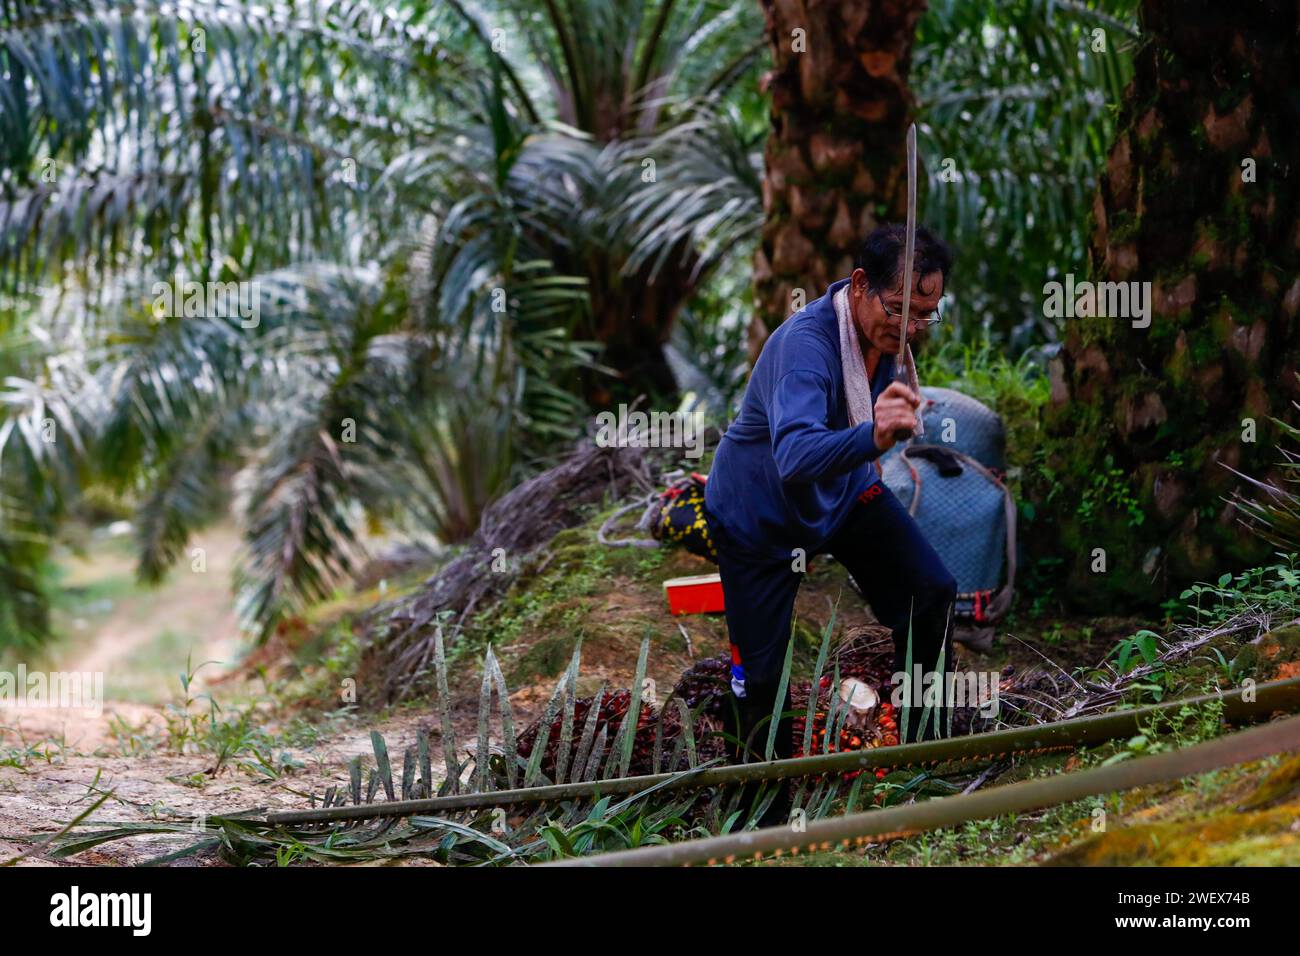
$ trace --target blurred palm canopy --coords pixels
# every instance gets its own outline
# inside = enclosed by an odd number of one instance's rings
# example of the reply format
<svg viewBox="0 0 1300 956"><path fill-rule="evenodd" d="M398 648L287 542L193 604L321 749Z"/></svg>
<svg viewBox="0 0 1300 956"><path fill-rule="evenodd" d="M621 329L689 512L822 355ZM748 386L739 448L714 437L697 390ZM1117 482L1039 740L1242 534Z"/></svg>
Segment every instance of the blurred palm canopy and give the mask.
<svg viewBox="0 0 1300 956"><path fill-rule="evenodd" d="M745 381L753 256L763 222L763 149L771 119L762 81L771 59L760 0L261 0L0 0L0 644L38 641L47 629L45 578L52 541L93 492L131 508L141 576L155 581L186 554L194 532L234 505L248 549L235 586L246 626L264 635L281 617L329 594L363 557L363 539L378 526L453 544L473 534L483 505L572 444L600 408L644 394L661 403L699 402L722 423ZM1057 334L1031 296L1060 263L1084 263L1089 204L1130 66L1136 16L1133 0L932 0L917 22L908 78L929 179L922 217L954 243L959 260L942 335L966 341L991 340L1019 353L1050 346ZM1102 26L1112 42L1106 56L1091 55L1087 37Z"/></svg>

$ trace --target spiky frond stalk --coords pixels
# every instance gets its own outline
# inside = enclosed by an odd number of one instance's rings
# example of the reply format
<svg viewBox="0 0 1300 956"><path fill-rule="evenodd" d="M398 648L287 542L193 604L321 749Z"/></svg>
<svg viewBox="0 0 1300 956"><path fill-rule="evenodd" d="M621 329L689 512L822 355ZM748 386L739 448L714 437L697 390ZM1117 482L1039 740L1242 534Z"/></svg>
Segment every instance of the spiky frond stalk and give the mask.
<svg viewBox="0 0 1300 956"><path fill-rule="evenodd" d="M1277 710L1292 711L1300 709L1300 677L1257 685L1250 696L1239 689L1121 711L982 734L855 751L635 777L624 777L577 784L563 784L408 802L317 810L291 811L268 815L268 823L290 824L460 810L539 803L637 793L653 787L663 790L696 789L849 772L863 769L913 767L957 761L990 760L1013 754L1038 753L1089 746L1131 736L1146 728L1157 727L1185 707L1222 706L1225 719L1240 720L1264 717Z"/></svg>
<svg viewBox="0 0 1300 956"><path fill-rule="evenodd" d="M793 853L851 847L967 822L1064 804L1088 797L1173 781L1233 765L1264 759L1300 747L1300 717L1292 717L1185 748L1110 765L997 787L973 793L811 822L804 831L785 826L666 845L556 861L547 866L660 866L725 863Z"/></svg>

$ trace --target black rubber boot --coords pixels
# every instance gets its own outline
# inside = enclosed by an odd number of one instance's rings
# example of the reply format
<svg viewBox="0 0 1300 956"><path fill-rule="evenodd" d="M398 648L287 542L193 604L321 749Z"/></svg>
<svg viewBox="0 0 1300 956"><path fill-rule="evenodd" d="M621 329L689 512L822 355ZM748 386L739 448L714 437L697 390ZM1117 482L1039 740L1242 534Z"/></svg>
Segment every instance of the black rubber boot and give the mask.
<svg viewBox="0 0 1300 956"><path fill-rule="evenodd" d="M729 753L733 763L763 762L770 721L776 698L776 686L755 685L751 683L746 686L746 698L731 697L724 716L727 732L743 743L748 741L748 755L742 753L741 745L729 742ZM771 803L761 816L757 825L763 827L786 824L792 804L788 781L776 784L779 788ZM786 713L779 721L772 759L788 759L792 754L792 717ZM739 805L743 812L747 813L765 784L756 782L743 785ZM782 711L789 711L791 707L788 689Z"/></svg>

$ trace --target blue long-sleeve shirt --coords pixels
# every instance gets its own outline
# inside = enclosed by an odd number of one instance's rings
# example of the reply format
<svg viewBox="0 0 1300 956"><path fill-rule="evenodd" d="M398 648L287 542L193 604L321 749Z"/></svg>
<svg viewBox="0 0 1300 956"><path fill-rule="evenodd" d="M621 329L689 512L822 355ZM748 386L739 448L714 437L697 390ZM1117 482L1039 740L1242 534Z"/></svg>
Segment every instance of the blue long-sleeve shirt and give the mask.
<svg viewBox="0 0 1300 956"><path fill-rule="evenodd" d="M784 322L767 340L754 367L737 417L722 437L706 485L705 503L712 520L721 526L722 536L748 552L789 560L794 547L814 554L842 526L857 495L878 478L873 462L879 455L871 422L849 426L841 363L838 324L832 298L848 279L833 283L824 295ZM871 382L872 404L892 378L895 358L883 354Z"/></svg>

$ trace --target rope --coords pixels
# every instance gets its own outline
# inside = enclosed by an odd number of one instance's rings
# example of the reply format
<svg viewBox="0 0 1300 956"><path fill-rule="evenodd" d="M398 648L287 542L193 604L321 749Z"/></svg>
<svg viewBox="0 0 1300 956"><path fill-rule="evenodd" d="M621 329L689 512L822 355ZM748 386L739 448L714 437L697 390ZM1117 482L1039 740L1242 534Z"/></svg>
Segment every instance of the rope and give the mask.
<svg viewBox="0 0 1300 956"><path fill-rule="evenodd" d="M636 526L638 530L644 530L649 527L649 519L659 506L659 492L652 492L643 500L638 500L617 509L602 525L597 533L597 538L600 543L610 547L631 547L658 548L659 544L658 540L635 537L611 539L607 537L622 516L637 508L644 508L643 514Z"/></svg>
<svg viewBox="0 0 1300 956"><path fill-rule="evenodd" d="M915 518L920 502L922 483L920 473L911 461L910 454L916 447L935 447L940 448L997 486L1003 495L1006 528L1005 557L1007 573L1005 583L993 593L984 610L985 620L994 623L1002 619L1009 610L1012 601L1017 571L1017 555L1016 551L1017 519L1015 503L1007 485L981 463L972 457L941 445L916 446L908 444L900 453L913 479L914 489L908 508L909 515Z"/></svg>

